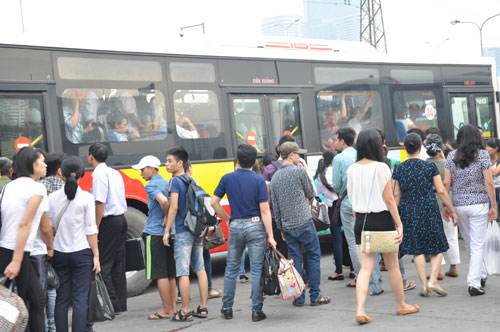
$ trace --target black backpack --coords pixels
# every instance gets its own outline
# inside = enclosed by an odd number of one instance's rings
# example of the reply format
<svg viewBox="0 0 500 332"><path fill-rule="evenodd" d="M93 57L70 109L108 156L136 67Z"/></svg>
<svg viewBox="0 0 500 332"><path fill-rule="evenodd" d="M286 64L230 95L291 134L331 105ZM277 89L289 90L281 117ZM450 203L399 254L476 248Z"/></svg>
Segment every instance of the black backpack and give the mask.
<svg viewBox="0 0 500 332"><path fill-rule="evenodd" d="M279 284L278 278L279 260L272 246L268 246L265 252L264 261L261 279L260 287L263 294L272 296L273 295L280 295L281 291Z"/></svg>
<svg viewBox="0 0 500 332"><path fill-rule="evenodd" d="M191 178L186 179L185 177L180 176L183 182L187 184L186 205L187 212L184 221L184 227L196 237L202 237L206 235L210 227L217 225L217 216L214 209L210 205L211 196L207 194L205 190L202 188Z"/></svg>

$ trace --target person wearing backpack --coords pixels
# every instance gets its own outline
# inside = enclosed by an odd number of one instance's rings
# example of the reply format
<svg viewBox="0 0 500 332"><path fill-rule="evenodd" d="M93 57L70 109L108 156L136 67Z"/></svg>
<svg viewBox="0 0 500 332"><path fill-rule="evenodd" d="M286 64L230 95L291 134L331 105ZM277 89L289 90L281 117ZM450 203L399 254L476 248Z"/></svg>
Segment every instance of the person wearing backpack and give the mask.
<svg viewBox="0 0 500 332"><path fill-rule="evenodd" d="M267 187L264 179L251 170L257 158L257 152L255 148L247 144L238 145L237 154L237 163L238 169L234 172L224 175L218 185L211 200L211 204L219 216L229 222L229 234L227 258L224 280L223 304L221 311L225 319L232 319L235 291L241 258L246 246L248 246L252 285L252 321L257 322L267 318L262 310L263 302L262 292L260 288L260 282L264 260L264 255L266 244L266 232L271 246L276 247L276 242L273 236L273 232ZM227 214L220 204L221 199L227 194L231 210L231 217Z"/></svg>
<svg viewBox="0 0 500 332"><path fill-rule="evenodd" d="M170 207L168 213L163 242L167 246L171 246L170 232L176 236L173 242L174 250L174 256L176 264L176 276L178 277L182 303L181 309L172 317L172 321L181 322L193 321L193 317L206 318L208 314L207 304L208 294L208 284L207 275L204 267L203 252L203 236L195 236L185 227L184 220L187 215L187 195L189 184L192 180L184 173L184 165L188 162L189 156L188 152L182 147L175 147L167 151L166 156L166 170L173 175L170 184ZM197 276L201 300L201 304L194 310L190 312L190 265Z"/></svg>

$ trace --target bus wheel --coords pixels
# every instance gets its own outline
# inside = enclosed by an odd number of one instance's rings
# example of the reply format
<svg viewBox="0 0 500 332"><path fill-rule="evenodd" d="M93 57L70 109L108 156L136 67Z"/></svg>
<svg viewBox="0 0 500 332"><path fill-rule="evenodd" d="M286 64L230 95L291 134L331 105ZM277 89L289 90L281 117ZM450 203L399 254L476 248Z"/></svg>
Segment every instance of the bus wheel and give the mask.
<svg viewBox="0 0 500 332"><path fill-rule="evenodd" d="M128 224L127 237L128 239L133 238L140 238L143 230L146 225L147 220L147 216L139 210L133 207L129 207L125 215ZM146 275L144 269L139 271L131 271L126 273L127 291L127 296L130 297L136 296L142 293L149 285L151 281L146 279Z"/></svg>

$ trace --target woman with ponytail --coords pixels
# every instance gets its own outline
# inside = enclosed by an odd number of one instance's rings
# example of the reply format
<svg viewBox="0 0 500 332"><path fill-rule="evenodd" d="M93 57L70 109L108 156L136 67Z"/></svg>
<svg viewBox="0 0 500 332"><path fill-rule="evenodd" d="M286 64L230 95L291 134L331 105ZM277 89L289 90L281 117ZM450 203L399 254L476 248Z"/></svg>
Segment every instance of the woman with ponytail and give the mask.
<svg viewBox="0 0 500 332"><path fill-rule="evenodd" d="M336 152L332 150L326 150L323 154L321 159L319 160L317 170L314 179L317 180L317 191L318 195L323 195L324 199L324 203L328 206L328 214L331 220L333 213L333 206L337 201L339 197L337 192L335 192L332 186L332 165ZM333 241L334 262L336 269L334 274L328 277L329 280L344 280L344 277L342 267L343 263L342 258L343 253L342 250L342 239L341 226L330 224L330 229Z"/></svg>
<svg viewBox="0 0 500 332"><path fill-rule="evenodd" d="M86 327L87 309L87 299L93 271L100 273L99 253L97 242L97 235L98 231L95 218L95 205L93 195L78 188L78 180L83 176L83 164L80 158L72 156L63 160L61 167L63 178L65 182L64 188L57 191L49 196L49 212L50 222L55 232L53 265L58 275L60 282L60 286L57 291L55 311L55 321L57 331L68 331L68 310L71 303L73 307L72 322L72 332L84 332Z"/></svg>

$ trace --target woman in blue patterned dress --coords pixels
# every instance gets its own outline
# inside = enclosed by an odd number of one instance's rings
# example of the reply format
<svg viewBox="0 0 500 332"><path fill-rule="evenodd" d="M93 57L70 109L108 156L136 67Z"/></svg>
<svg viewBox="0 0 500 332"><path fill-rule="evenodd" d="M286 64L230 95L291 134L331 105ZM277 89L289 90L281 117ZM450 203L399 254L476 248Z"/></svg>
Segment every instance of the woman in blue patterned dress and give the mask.
<svg viewBox="0 0 500 332"><path fill-rule="evenodd" d="M439 286L437 278L440 270L443 254L449 248L444 231L439 207L433 189L433 184L437 193L451 212L451 218L456 225L458 221L449 196L442 182L440 174L435 164L419 159L422 141L419 135L411 133L404 139L404 146L409 158L396 167L393 173L394 186L396 202L400 201L400 214L403 225L403 240L400 246L400 254L414 255L414 261L421 283L420 296L428 296L429 291L433 291L444 297L448 293ZM427 280L425 256L431 256L431 272L429 282Z"/></svg>

